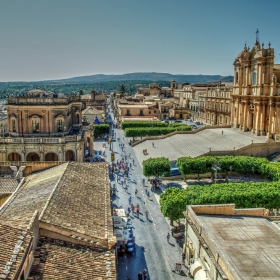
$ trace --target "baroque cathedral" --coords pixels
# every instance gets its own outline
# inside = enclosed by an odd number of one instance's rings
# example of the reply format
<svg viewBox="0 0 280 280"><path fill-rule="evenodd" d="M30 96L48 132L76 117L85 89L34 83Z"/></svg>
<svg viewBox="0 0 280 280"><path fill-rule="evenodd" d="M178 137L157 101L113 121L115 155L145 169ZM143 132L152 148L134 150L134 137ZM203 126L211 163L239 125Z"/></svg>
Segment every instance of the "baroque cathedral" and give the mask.
<svg viewBox="0 0 280 280"><path fill-rule="evenodd" d="M241 129L244 131L250 131L257 136L264 135L275 140L279 140L280 136L280 125L279 121L280 113L280 86L278 82L280 79L280 64L274 64L274 50L269 42L268 48L264 48L264 43L260 44L257 36L256 41L252 49L251 49L245 45L244 49L240 52L234 62L234 81L232 93L231 123L232 127Z"/></svg>

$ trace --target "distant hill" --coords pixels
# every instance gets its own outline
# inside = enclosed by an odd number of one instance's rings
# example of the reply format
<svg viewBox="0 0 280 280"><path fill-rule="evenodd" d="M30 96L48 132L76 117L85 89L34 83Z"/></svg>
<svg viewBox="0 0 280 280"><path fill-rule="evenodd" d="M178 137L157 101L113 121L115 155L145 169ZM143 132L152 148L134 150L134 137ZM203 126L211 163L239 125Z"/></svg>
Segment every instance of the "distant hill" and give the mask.
<svg viewBox="0 0 280 280"><path fill-rule="evenodd" d="M130 73L119 75L109 75L99 74L87 76L83 76L60 80L54 80L50 82L78 83L94 83L98 82L117 81L141 80L145 81L146 80L158 82L156 81L169 81L174 80L180 83L184 82L195 83L199 83L216 82L220 81L225 82L233 82L233 76L209 75L189 75L175 74L175 75L167 73L147 72L138 72L134 73Z"/></svg>

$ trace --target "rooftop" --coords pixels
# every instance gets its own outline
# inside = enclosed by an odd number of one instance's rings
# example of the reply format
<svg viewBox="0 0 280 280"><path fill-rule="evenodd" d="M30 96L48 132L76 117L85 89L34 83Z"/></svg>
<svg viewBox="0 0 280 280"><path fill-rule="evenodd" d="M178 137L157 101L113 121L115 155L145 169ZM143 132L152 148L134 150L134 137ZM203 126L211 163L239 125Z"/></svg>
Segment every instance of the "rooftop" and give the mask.
<svg viewBox="0 0 280 280"><path fill-rule="evenodd" d="M104 246L110 247L110 244L115 242L113 234L113 227L110 207L110 190L108 170L108 163L80 163L70 162L67 166L52 194L49 198L44 210L39 218L41 222L54 226L56 226L80 236L84 239L97 241Z"/></svg>
<svg viewBox="0 0 280 280"><path fill-rule="evenodd" d="M206 244L211 248L212 245L218 253L230 271L235 273L240 277L234 279L280 279L280 246L280 232L266 219L261 217L257 217L210 215L197 214L196 218L200 226L203 227L211 244Z"/></svg>
<svg viewBox="0 0 280 280"><path fill-rule="evenodd" d="M48 199L66 168L68 164L65 163L46 170L29 175L26 180L10 198L9 202L0 209L0 219L6 224L24 229L26 229L30 222L35 211L37 210L41 213Z"/></svg>
<svg viewBox="0 0 280 280"><path fill-rule="evenodd" d="M0 194L7 193L13 193L16 189L18 185L18 183L17 179L13 178L1 178L0 176Z"/></svg>
<svg viewBox="0 0 280 280"><path fill-rule="evenodd" d="M18 229L5 225L0 222L0 246L1 250L0 257L0 279L18 279L14 278L17 271L21 264L22 259L25 253L25 251L28 247L31 239L31 235L29 232Z"/></svg>
<svg viewBox="0 0 280 280"><path fill-rule="evenodd" d="M39 241L35 254L33 266L31 268L30 277L39 277L33 279L90 279L107 280L116 278L116 268L114 251L96 251L80 245L74 245L71 243L42 237Z"/></svg>

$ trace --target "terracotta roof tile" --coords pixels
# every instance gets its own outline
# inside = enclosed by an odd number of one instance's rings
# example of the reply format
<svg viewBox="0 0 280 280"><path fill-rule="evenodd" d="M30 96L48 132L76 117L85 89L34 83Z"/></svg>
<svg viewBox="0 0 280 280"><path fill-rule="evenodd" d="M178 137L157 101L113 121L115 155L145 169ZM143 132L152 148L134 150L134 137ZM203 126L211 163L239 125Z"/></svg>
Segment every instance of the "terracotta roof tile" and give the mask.
<svg viewBox="0 0 280 280"><path fill-rule="evenodd" d="M17 179L13 178L0 178L0 194L3 193L13 193L16 189L18 185Z"/></svg>
<svg viewBox="0 0 280 280"><path fill-rule="evenodd" d="M0 279L13 279L20 265L24 255L25 251L29 245L31 238L32 238L30 232L19 229L14 228L7 225L0 224L0 249L1 247L0 254Z"/></svg>
<svg viewBox="0 0 280 280"><path fill-rule="evenodd" d="M27 228L27 227L35 211L38 210L40 214L43 209L51 193L66 169L67 163L48 169L44 171L38 172L28 176L22 186L14 193L10 199L9 203L4 206L0 211L0 217L3 222L12 226L23 228Z"/></svg>
<svg viewBox="0 0 280 280"><path fill-rule="evenodd" d="M100 243L100 245L110 248L112 244L116 243L113 234L113 226L111 213L110 194L110 189L108 171L108 163L80 163L70 162L58 185L54 191L39 219L42 222L56 226L70 231L84 239L92 240Z"/></svg>
<svg viewBox="0 0 280 280"><path fill-rule="evenodd" d="M95 279L102 280L109 280L116 279L116 270L115 255L113 251L102 250L98 251L89 248L85 246L77 245L63 241L46 238L43 237L39 240L37 249L35 251L35 258L29 275L30 279L54 279L52 280L61 279L76 279L91 280Z"/></svg>

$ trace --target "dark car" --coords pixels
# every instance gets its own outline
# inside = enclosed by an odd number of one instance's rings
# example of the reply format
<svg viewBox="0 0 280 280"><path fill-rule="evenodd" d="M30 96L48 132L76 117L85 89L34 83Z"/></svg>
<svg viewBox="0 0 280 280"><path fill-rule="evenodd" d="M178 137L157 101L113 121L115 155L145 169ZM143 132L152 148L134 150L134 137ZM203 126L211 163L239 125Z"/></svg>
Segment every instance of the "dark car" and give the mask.
<svg viewBox="0 0 280 280"><path fill-rule="evenodd" d="M198 122L195 122L196 125L200 125L201 123L197 121Z"/></svg>

